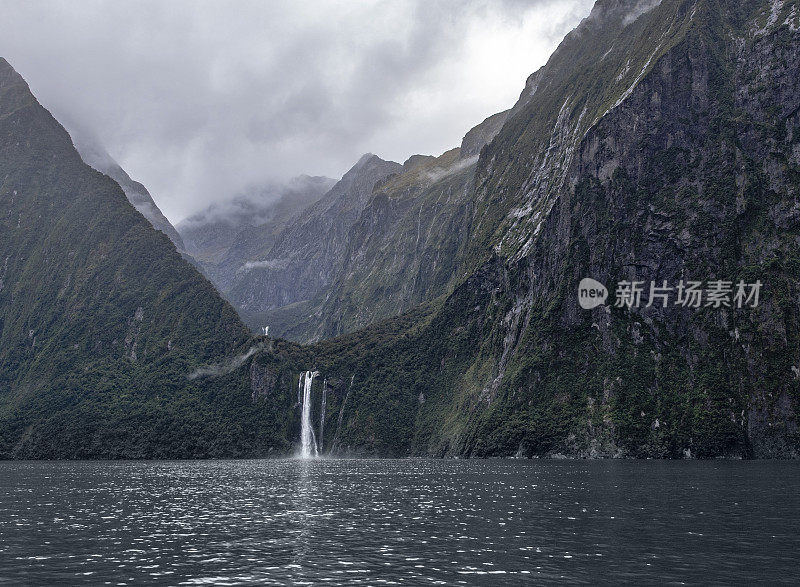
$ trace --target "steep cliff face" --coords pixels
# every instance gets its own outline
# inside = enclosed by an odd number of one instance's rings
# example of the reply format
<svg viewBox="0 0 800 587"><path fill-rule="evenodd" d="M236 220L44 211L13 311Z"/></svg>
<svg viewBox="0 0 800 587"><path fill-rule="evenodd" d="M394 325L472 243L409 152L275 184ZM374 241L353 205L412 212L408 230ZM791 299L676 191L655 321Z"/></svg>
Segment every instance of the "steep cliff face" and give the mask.
<svg viewBox="0 0 800 587"><path fill-rule="evenodd" d="M458 148L437 157L408 163L404 172L376 186L372 200L352 227L345 252L342 269L313 316L313 338L327 338L353 331L384 318L399 314L418 304L435 298L445 293L452 282L459 264L459 255L467 237L467 233L476 157L463 159Z"/></svg>
<svg viewBox="0 0 800 587"><path fill-rule="evenodd" d="M375 454L688 457L798 457L797 419L800 390L800 283L798 183L800 167L800 86L794 78L800 58L799 11L796 2L741 2L710 0L663 0L657 3L599 2L588 19L565 39L546 67L535 73L496 139L480 153L464 265L469 270L448 295L405 316L308 348L306 359L327 378L342 382L328 400L326 419L342 424L326 432L341 453ZM733 282L729 306L714 304L707 291L699 308L677 306L677 290L670 290L667 305L648 304L650 283L673 286L698 279L706 290L716 280ZM578 285L583 277L596 278L611 290L608 303L586 311L578 305ZM764 284L758 305L738 307L732 296L738 281ZM640 306L614 305L618 282L645 283Z"/></svg>
<svg viewBox="0 0 800 587"><path fill-rule="evenodd" d="M413 158L404 164L404 172L377 185L370 203L353 226L342 271L315 315L317 322L314 338L325 338L350 332L387 317L400 314L421 303L433 300L446 293L464 277L461 271L469 244L469 226L474 210L474 180L479 153L499 132L508 115L507 111L488 118L465 135L461 146L435 158Z"/></svg>
<svg viewBox="0 0 800 587"><path fill-rule="evenodd" d="M565 98L555 129L563 153L521 152L520 139L506 127L486 157L482 197L512 201L493 238L497 269L481 281L481 288L493 292L482 307L482 318L493 316L473 341L477 352L460 366L470 368L454 387L472 392L439 392L437 401L453 425L432 428L426 450L482 455L499 453L662 456L715 455L797 456L798 362L799 277L797 259L797 110L800 105L800 86L790 80L800 52L795 6L791 3L665 2L628 24L617 3L591 24L619 30L619 36L599 50L647 56L635 66L635 83L598 107L591 97ZM578 282L592 276L613 289L621 281L677 285L682 280L764 282L761 302L757 308L684 308L673 305L632 308L601 306L588 312L577 306ZM618 58L622 78L632 60ZM536 96L514 120L520 125ZM487 233L480 220L475 223L478 238ZM482 384L476 387L473 378L483 370ZM569 51L569 37L559 51Z"/></svg>
<svg viewBox="0 0 800 587"><path fill-rule="evenodd" d="M175 245L179 251L185 251L185 246L178 232L163 214L144 185L132 179L108 153L96 138L87 132L71 129L70 130L74 145L85 162L93 168L109 176L119 184L131 204L158 230L166 234Z"/></svg>

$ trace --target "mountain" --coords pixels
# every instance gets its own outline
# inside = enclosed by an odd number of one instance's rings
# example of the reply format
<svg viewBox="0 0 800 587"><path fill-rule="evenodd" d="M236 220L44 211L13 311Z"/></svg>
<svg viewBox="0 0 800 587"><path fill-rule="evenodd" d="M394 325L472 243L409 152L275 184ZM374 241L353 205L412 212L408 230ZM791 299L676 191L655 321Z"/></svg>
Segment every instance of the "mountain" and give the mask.
<svg viewBox="0 0 800 587"><path fill-rule="evenodd" d="M201 366L215 365L215 374L233 368L258 349L233 309L179 253L171 241L132 206L118 183L84 163L64 128L36 101L22 77L4 60L0 58L0 458L117 458L265 455L269 446L280 446L287 433L274 423L275 416L289 411L253 404L249 383L222 394L208 384Z"/></svg>
<svg viewBox="0 0 800 587"><path fill-rule="evenodd" d="M290 317L294 308L305 305L326 289L339 273L351 227L369 201L374 185L379 181L404 169L400 164L383 160L373 154L366 154L317 202L305 210L289 223L266 254L254 257L241 267L227 295L245 316L256 316L253 325L258 326L263 320L260 316L271 310L290 308ZM287 330L269 321L276 334L283 335Z"/></svg>
<svg viewBox="0 0 800 587"><path fill-rule="evenodd" d="M267 352L254 355L250 368L265 383L281 361L321 372L312 394L316 423L323 389L326 395L323 445L334 454L504 456L658 457L799 457L798 406L800 399L800 205L800 88L795 73L800 62L800 13L796 2L701 0L624 1L600 0L578 28L568 35L544 67L534 74L496 137L480 151L471 192L462 259L449 293L396 318L308 347L282 347L282 356ZM617 288L635 282L672 287L670 303L616 304ZM762 284L760 303L737 306L732 290L726 303L714 303L713 284L739 283ZM588 276L609 287L608 302L584 311L578 303L579 283ZM699 307L676 305L679 284L698 279L705 295ZM280 389L266 382L261 391L268 396Z"/></svg>
<svg viewBox="0 0 800 587"><path fill-rule="evenodd" d="M236 275L227 295L254 328L267 323L275 334L306 342L343 334L403 312L446 293L452 285L466 238L478 152L498 133L509 112L499 112L469 131L460 146L437 157L414 155L401 166L366 154L318 204L308 209L276 243L273 249L247 263Z"/></svg>
<svg viewBox="0 0 800 587"><path fill-rule="evenodd" d="M179 234L157 206L149 192L144 185L132 179L108 153L97 138L87 131L72 126L69 130L75 147L85 163L115 180L120 186L131 204L158 230L166 234L175 245L180 252L186 249Z"/></svg>
<svg viewBox="0 0 800 587"><path fill-rule="evenodd" d="M507 110L494 115L472 129L466 134L460 147L450 150L439 157L413 158L404 164L404 172L377 185L369 204L352 228L341 272L313 315L315 319L313 338L327 338L351 332L390 316L398 315L421 303L430 301L449 292L459 281L469 243L469 227L473 206L474 182L479 152L500 130L508 114Z"/></svg>
<svg viewBox="0 0 800 587"><path fill-rule="evenodd" d="M267 185L240 195L223 205L215 204L181 222L177 227L187 245L187 249L198 262L203 271L223 293L229 291L238 272L247 271L247 263L269 251L283 230L302 211L319 200L336 182L327 177L303 175L293 178L284 184Z"/></svg>

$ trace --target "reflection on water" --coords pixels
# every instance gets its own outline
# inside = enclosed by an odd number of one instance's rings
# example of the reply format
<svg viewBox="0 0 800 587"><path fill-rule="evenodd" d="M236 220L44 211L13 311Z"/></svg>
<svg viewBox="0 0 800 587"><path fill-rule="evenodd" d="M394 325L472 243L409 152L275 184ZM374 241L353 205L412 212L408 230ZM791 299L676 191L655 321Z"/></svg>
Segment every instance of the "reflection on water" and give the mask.
<svg viewBox="0 0 800 587"><path fill-rule="evenodd" d="M527 461L330 460L274 461L0 463L0 584L253 584L525 584L535 581L584 583L611 582L792 582L800 538L800 464L789 462L575 462Z"/></svg>
<svg viewBox="0 0 800 587"><path fill-rule="evenodd" d="M294 554L291 564L287 567L293 570L292 577L298 579L303 567L307 560L314 534L315 516L311 500L315 492L313 472L311 471L312 463L308 460L302 460L297 463L297 475L294 494L294 506L291 512L292 524L296 529L296 537L293 541L294 545ZM325 511L318 515L326 516Z"/></svg>

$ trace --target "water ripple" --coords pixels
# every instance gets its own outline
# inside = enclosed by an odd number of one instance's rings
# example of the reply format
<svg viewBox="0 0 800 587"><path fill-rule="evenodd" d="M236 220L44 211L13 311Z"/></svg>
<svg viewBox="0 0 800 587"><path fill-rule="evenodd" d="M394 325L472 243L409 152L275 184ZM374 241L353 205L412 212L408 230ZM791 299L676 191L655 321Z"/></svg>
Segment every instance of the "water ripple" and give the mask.
<svg viewBox="0 0 800 587"><path fill-rule="evenodd" d="M680 583L789 582L800 547L800 463L734 462L600 462L365 460L271 461L0 463L0 584L55 584L312 585L507 585L552 582L594 584L599 581Z"/></svg>

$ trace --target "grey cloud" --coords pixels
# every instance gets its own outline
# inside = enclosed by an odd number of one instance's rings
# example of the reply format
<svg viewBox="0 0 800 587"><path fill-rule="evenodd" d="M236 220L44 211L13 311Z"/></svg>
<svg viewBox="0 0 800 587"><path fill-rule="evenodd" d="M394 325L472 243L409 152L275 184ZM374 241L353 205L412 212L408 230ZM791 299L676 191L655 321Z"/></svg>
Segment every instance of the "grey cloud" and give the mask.
<svg viewBox="0 0 800 587"><path fill-rule="evenodd" d="M458 172L476 163L478 159L478 155L474 155L472 156L458 161L446 168L437 167L427 172L428 181L435 182L443 178Z"/></svg>
<svg viewBox="0 0 800 587"><path fill-rule="evenodd" d="M660 5L661 0L640 0L629 13L627 13L623 20L623 24L627 25L638 19L639 17Z"/></svg>
<svg viewBox="0 0 800 587"><path fill-rule="evenodd" d="M275 206L284 202L300 200L310 202L322 197L337 181L331 178L301 175L284 182L271 181L257 185L248 186L231 197L213 202L205 209L185 219L181 224L190 227L198 227L218 223L227 224L231 226L251 225L256 226L267 223L277 211Z"/></svg>
<svg viewBox="0 0 800 587"><path fill-rule="evenodd" d="M232 372L241 366L253 355L264 348L264 344L260 343L252 347L245 353L238 355L223 362L197 368L186 376L191 380L200 378L221 376Z"/></svg>
<svg viewBox="0 0 800 587"><path fill-rule="evenodd" d="M224 203L251 186L279 182L302 173L339 177L366 151L400 161L415 153L437 154L456 145L471 126L514 103L527 75L542 64L563 35L590 11L592 0L473 0L469 1L381 0L374 2L268 2L171 0L53 1L30 2L7 0L1 3L0 51L25 78L44 105L69 127L70 120L89 128L130 175L147 186L157 204L174 223L216 202ZM482 52L475 53L475 39L480 39L490 63L481 63ZM497 69L509 71L502 88L497 85ZM521 50L508 41L519 38Z"/></svg>

